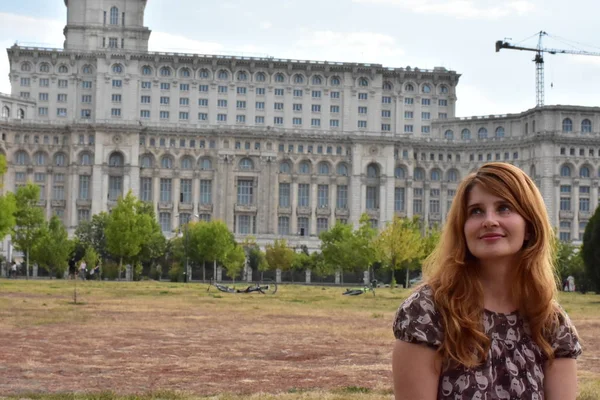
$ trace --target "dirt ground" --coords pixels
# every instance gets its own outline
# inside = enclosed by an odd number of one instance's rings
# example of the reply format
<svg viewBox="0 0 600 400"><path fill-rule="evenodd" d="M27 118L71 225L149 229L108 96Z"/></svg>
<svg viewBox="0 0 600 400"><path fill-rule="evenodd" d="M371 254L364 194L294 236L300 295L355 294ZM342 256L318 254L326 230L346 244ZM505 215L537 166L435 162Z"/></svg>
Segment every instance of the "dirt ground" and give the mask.
<svg viewBox="0 0 600 400"><path fill-rule="evenodd" d="M361 308L355 310L342 307L318 307L284 298L276 300L258 295L225 295L221 298L208 296L173 297L167 292L163 296L127 298L103 297L92 293L81 295L84 305L70 305L68 296L50 293L0 293L0 394L83 392L113 391L120 394L143 393L162 390L177 391L198 395L209 395L227 392L231 393L284 392L296 389L335 389L355 386L381 390L391 388L391 323L394 311L377 313ZM600 377L600 319L578 320L574 318L586 350L578 366L589 377ZM356 298L347 301L365 302L368 298Z"/></svg>

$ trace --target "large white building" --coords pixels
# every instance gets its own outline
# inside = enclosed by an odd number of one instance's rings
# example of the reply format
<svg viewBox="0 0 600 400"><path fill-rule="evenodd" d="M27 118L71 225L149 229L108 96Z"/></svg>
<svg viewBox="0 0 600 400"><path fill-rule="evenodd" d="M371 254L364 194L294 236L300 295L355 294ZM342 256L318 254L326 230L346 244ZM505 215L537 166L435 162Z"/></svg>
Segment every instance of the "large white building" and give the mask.
<svg viewBox="0 0 600 400"><path fill-rule="evenodd" d="M70 230L95 213L110 210L119 196L131 189L137 197L154 204L162 230L168 235L181 223L194 219L223 219L237 235L253 234L263 244L283 236L293 244L318 248L318 234L340 220L356 224L363 211L369 214L373 225L381 226L395 215L421 215L427 223L443 223L458 182L466 174L488 160L510 161L530 174L540 187L553 222L563 240L578 240L598 201L600 157L600 107L546 106L511 115L455 118L456 90L460 74L445 69L389 68L381 65L190 54L148 52L149 29L143 25L146 0L64 0L68 10L64 50L15 46L8 49L12 94L0 96L0 152L8 158L9 170L4 179L4 191L11 191L30 180L42 188L41 205L49 215L58 214Z"/></svg>

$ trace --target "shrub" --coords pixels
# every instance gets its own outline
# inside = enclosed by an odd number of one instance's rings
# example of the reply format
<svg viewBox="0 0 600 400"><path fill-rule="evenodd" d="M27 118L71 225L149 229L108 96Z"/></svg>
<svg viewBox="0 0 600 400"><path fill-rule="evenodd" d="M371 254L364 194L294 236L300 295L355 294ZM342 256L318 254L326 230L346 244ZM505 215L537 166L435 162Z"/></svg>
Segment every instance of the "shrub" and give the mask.
<svg viewBox="0 0 600 400"><path fill-rule="evenodd" d="M177 263L173 263L170 268L168 273L170 281L173 282L182 282L183 280L183 268Z"/></svg>

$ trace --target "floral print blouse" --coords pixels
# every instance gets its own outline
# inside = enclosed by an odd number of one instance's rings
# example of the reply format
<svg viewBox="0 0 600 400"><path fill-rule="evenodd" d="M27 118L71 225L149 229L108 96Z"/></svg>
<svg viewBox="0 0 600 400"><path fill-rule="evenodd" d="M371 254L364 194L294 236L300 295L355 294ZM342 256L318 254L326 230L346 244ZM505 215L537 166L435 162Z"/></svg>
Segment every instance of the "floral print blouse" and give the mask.
<svg viewBox="0 0 600 400"><path fill-rule="evenodd" d="M543 368L546 358L542 351L531 338L528 325L518 313L503 314L484 310L483 327L487 336L491 339L491 345L485 363L471 370L461 366L441 372L438 388L438 399L467 400L513 400L521 399L544 400L544 372ZM443 321L434 304L432 289L425 284L404 301L397 311L393 326L394 335L397 339L411 343L423 344L435 349L439 347L443 340ZM575 329L565 312L559 316L560 323L558 331L551 343L556 358L566 357L577 358L582 351Z"/></svg>

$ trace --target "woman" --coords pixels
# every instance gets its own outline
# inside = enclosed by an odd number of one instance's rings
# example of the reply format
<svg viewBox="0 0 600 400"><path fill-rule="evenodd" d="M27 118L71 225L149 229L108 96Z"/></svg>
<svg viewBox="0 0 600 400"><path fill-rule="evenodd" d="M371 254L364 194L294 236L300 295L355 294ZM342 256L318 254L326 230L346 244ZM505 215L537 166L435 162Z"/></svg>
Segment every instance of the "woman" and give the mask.
<svg viewBox="0 0 600 400"><path fill-rule="evenodd" d="M424 271L428 279L399 307L393 326L396 342L392 353L395 400L476 399L517 399L576 400L576 357L582 352L576 331L568 317L555 301L557 291L553 265L553 233L542 197L532 180L517 167L504 163L487 163L470 175L459 185L438 246L426 261Z"/></svg>

